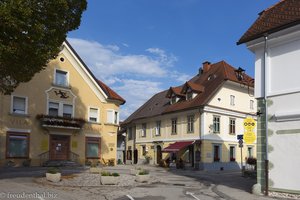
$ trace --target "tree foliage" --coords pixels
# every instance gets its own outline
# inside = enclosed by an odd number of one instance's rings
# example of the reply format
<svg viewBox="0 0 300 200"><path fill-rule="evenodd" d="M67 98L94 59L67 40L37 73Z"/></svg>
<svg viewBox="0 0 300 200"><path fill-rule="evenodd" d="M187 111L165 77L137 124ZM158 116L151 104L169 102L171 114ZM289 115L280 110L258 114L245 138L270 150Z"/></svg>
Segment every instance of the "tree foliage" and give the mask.
<svg viewBox="0 0 300 200"><path fill-rule="evenodd" d="M22 82L29 82L35 73L39 72L45 68L49 60L55 58L59 52L60 48L66 37L68 32L78 28L80 24L83 11L86 10L87 4L86 0L1 0L0 3L0 93L9 94Z"/></svg>

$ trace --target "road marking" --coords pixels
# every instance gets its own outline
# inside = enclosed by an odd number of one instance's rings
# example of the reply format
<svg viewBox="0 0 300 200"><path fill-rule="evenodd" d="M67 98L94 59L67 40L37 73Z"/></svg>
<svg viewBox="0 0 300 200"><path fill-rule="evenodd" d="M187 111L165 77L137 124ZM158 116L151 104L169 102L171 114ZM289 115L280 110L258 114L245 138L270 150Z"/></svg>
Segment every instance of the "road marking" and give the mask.
<svg viewBox="0 0 300 200"><path fill-rule="evenodd" d="M132 196L128 195L126 195L130 200L134 200L134 198Z"/></svg>
<svg viewBox="0 0 300 200"><path fill-rule="evenodd" d="M186 195L190 195L191 196L197 200L201 200L195 196L194 193L188 192L186 192Z"/></svg>

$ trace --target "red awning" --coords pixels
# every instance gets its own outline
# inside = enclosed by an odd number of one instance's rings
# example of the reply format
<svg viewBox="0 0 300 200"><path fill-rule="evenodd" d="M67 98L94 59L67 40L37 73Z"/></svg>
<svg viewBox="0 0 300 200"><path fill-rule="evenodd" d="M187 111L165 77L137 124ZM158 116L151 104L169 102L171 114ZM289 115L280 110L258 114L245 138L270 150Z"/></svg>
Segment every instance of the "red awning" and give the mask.
<svg viewBox="0 0 300 200"><path fill-rule="evenodd" d="M196 141L178 141L180 142L176 142L172 144L171 144L167 147L162 150L162 152L177 152L182 149L194 143Z"/></svg>

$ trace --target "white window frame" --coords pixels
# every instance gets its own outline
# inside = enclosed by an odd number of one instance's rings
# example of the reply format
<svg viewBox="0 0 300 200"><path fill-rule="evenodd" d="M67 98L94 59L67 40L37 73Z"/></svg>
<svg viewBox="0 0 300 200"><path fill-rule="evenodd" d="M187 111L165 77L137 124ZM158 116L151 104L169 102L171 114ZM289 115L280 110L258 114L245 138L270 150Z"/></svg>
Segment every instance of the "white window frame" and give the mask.
<svg viewBox="0 0 300 200"><path fill-rule="evenodd" d="M236 118L234 118L230 117L229 120L229 134L234 135L236 134ZM234 132L231 131L231 126L234 126ZM233 124L230 122L234 121L234 123Z"/></svg>
<svg viewBox="0 0 300 200"><path fill-rule="evenodd" d="M195 116L193 115L188 115L187 118L187 132L190 133L194 133L194 128ZM191 122L190 119L193 119Z"/></svg>
<svg viewBox="0 0 300 200"><path fill-rule="evenodd" d="M142 123L141 128L141 137L146 137L147 125L147 123ZM145 125L145 126L144 127L144 125Z"/></svg>
<svg viewBox="0 0 300 200"><path fill-rule="evenodd" d="M10 111L11 109L11 114L22 115L27 115L28 113L28 97L26 96L15 95L11 95L11 106ZM13 107L14 100L13 102L14 97L20 98L24 98L25 100L25 112L23 113L15 113L13 110L14 105Z"/></svg>
<svg viewBox="0 0 300 200"><path fill-rule="evenodd" d="M88 121L92 123L99 123L100 121L100 109L98 107L90 106L88 108ZM90 110L93 109L97 110L97 115L96 122L92 121L90 121L91 114Z"/></svg>
<svg viewBox="0 0 300 200"><path fill-rule="evenodd" d="M70 75L69 71L64 70L57 68L55 68L54 73L53 84L57 86L65 87L69 87L69 82L70 84L69 79L69 73ZM67 77L67 85L61 85L56 83L56 72L59 71L66 72L66 77L67 75L66 79Z"/></svg>
<svg viewBox="0 0 300 200"><path fill-rule="evenodd" d="M157 122L156 120L155 134L156 136L160 136L161 134L161 122L159 119ZM159 127L158 125L159 123Z"/></svg>
<svg viewBox="0 0 300 200"><path fill-rule="evenodd" d="M75 105L70 103L63 102L52 100L48 100L47 105L47 110L46 112L48 116L49 114L49 105L50 101L52 103L57 103L59 104L58 115L58 116L63 117L63 107L64 105L68 105L72 106L72 113L71 118L74 118L74 115Z"/></svg>
<svg viewBox="0 0 300 200"><path fill-rule="evenodd" d="M254 110L254 100L250 100L250 109L253 110Z"/></svg>
<svg viewBox="0 0 300 200"><path fill-rule="evenodd" d="M221 127L221 117L217 115L213 115L213 132L216 133L220 133ZM218 118L219 119L218 122L218 126L218 130L215 130L215 123L216 122L217 122L217 121L214 120L216 119L214 118Z"/></svg>
<svg viewBox="0 0 300 200"><path fill-rule="evenodd" d="M178 131L177 128L178 122L177 124L178 119L176 118L172 118L171 121L171 135L176 135ZM176 123L173 123L174 122Z"/></svg>
<svg viewBox="0 0 300 200"><path fill-rule="evenodd" d="M106 122L109 124L119 125L119 111L117 110L111 109L107 109L106 111L106 115L107 117ZM112 112L112 121L109 121L108 114L108 112ZM117 111L117 118L115 118L115 114ZM115 123L116 122L118 123Z"/></svg>
<svg viewBox="0 0 300 200"><path fill-rule="evenodd" d="M230 95L230 104L231 106L235 106L235 96L234 95Z"/></svg>

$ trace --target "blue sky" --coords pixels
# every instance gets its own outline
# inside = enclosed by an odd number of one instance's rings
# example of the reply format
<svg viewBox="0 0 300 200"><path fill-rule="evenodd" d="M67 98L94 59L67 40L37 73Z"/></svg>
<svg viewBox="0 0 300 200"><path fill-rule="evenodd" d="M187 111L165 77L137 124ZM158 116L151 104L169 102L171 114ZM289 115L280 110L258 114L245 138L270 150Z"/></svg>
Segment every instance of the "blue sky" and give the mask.
<svg viewBox="0 0 300 200"><path fill-rule="evenodd" d="M204 61L217 62L223 60L236 67L243 67L253 78L254 72L254 55L243 45L236 46L236 42L255 20L260 12L279 1L277 0L88 0L88 7L83 16L81 24L78 30L73 31L68 34L68 40L95 75L121 95L127 101L125 105L121 107L121 121L127 117L155 93L167 89L171 86L177 86L182 84L197 73L198 69Z"/></svg>

